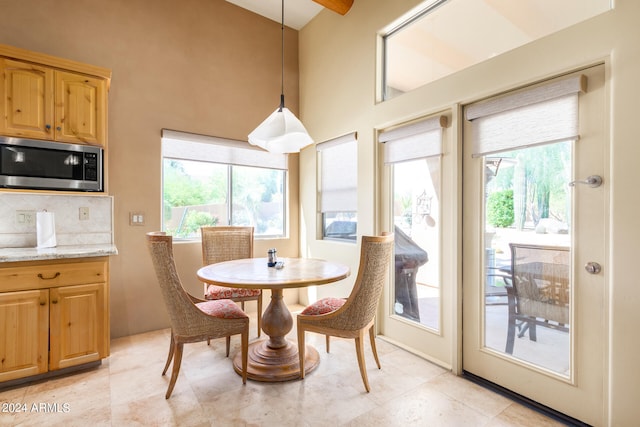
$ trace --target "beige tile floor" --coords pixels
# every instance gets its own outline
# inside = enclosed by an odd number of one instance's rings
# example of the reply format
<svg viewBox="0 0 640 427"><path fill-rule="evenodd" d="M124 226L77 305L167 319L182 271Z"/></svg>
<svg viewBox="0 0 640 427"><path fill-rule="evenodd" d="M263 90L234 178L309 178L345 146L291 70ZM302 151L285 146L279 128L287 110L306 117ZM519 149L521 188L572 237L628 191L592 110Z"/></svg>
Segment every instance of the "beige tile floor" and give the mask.
<svg viewBox="0 0 640 427"><path fill-rule="evenodd" d="M8 409L9 403L27 410L23 412L0 412L0 426L295 426L553 426L561 424L504 397L468 381L380 339L376 341L383 369L377 370L368 344L365 348L371 392L365 392L360 378L352 340L333 339L330 355L324 351L324 337L307 333L307 341L320 351L320 365L304 379L280 383L265 383L250 381L244 386L232 367L231 360L224 357L224 340L186 345L181 372L170 400L164 398L169 378L161 376L169 343L169 330L161 330L113 340L110 355L99 368L0 392L1 409ZM232 356L239 348L239 338L232 339Z"/></svg>

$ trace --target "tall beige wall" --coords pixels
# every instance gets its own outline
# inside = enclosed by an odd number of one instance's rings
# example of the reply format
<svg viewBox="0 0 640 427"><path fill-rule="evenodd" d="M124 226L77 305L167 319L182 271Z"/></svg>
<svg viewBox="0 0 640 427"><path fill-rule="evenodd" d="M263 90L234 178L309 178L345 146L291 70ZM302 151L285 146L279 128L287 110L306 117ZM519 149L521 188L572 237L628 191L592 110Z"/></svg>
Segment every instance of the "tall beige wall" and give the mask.
<svg viewBox="0 0 640 427"><path fill-rule="evenodd" d="M377 32L416 5L419 1L393 2L382 0L356 0L349 14L342 16L324 11L300 32L301 113L304 123L317 142L354 130L358 132L359 185L358 208L359 234L383 231L379 220L376 157L374 129L446 109L453 112L452 130L459 129L458 106L504 90L601 61L606 61L610 91L608 100L610 116L602 119L610 124L610 149L609 176L610 194L608 251L610 255L605 267L607 298L602 308L606 315L608 335L603 338L607 345L607 362L603 386L608 402L608 424L614 426L637 426L640 371L637 364L640 342L635 338L640 320L640 287L637 282L637 258L640 229L638 222L640 169L637 164L640 157L640 145L637 141L638 124L635 118L640 92L638 81L640 74L640 3L633 0L615 0L615 10L445 78L379 105L375 102ZM308 148L300 155L300 168L305 171L300 180L302 250L307 254L325 258L350 260L352 268L357 268L357 247L316 240L316 164L314 151ZM348 288L322 286L317 292L348 293ZM464 32L464 19L478 19L473 16L461 16L456 25ZM452 259L453 264L462 265L463 259Z"/></svg>
<svg viewBox="0 0 640 427"><path fill-rule="evenodd" d="M55 0L0 0L0 43L112 69L111 88L109 94L109 170L108 191L114 198L115 242L120 254L111 258L111 330L114 337L167 327L168 319L156 283L145 243L145 232L161 229L161 166L160 135L163 128L242 140L279 104L281 62L280 25L222 0ZM280 255L298 255L297 156L292 156L291 193L290 239L275 241L256 241L256 253L263 257L269 246L276 246ZM197 296L203 291L194 274L202 261L199 243L175 244L176 263L185 286ZM298 109L297 31L286 29L286 105L296 113ZM129 226L128 214L132 211L143 211L146 215L146 226Z"/></svg>

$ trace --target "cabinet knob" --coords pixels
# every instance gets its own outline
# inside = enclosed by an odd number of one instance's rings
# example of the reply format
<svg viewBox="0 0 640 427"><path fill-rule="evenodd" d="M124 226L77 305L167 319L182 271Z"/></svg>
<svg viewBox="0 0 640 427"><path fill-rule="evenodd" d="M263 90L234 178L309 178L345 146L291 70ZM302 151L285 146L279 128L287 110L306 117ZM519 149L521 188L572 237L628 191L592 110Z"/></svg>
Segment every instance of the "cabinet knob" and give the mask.
<svg viewBox="0 0 640 427"><path fill-rule="evenodd" d="M51 125L50 124L46 124L45 127L47 131L51 129Z"/></svg>
<svg viewBox="0 0 640 427"><path fill-rule="evenodd" d="M39 303L41 307L42 306L46 305L46 301L42 301L42 299Z"/></svg>
<svg viewBox="0 0 640 427"><path fill-rule="evenodd" d="M58 302L58 300L56 299L54 299L50 302L53 304L57 304Z"/></svg>
<svg viewBox="0 0 640 427"><path fill-rule="evenodd" d="M56 128L57 131L61 131L61 127L59 126L57 127Z"/></svg>

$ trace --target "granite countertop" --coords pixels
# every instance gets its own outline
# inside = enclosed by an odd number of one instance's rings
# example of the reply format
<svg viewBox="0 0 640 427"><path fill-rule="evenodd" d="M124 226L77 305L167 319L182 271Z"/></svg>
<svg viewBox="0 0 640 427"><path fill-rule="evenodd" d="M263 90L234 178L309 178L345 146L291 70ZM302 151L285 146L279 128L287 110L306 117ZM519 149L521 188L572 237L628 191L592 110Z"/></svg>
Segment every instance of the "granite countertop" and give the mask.
<svg viewBox="0 0 640 427"><path fill-rule="evenodd" d="M35 261L74 258L99 257L113 255L117 255L117 249L115 245L111 244L97 244L93 245L77 245L59 246L51 248L0 248L0 263L16 262L23 261Z"/></svg>

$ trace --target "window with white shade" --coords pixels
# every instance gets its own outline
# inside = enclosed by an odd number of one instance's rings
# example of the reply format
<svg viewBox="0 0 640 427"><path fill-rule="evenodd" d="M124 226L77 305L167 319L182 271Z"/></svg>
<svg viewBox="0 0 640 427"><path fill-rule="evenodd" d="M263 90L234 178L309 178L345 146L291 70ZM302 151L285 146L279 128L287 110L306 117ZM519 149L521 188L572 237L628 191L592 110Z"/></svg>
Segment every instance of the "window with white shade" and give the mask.
<svg viewBox="0 0 640 427"><path fill-rule="evenodd" d="M254 226L256 238L281 237L285 235L285 219L287 155L270 153L251 146L246 142L174 131L164 129L162 133L162 152L163 230L177 238L188 239L198 239L200 226L219 225L247 225Z"/></svg>
<svg viewBox="0 0 640 427"><path fill-rule="evenodd" d="M319 197L319 210L321 215L322 231L322 239L335 239L355 241L357 234L357 133L354 132L340 137L317 144L318 157L319 185L318 193Z"/></svg>

